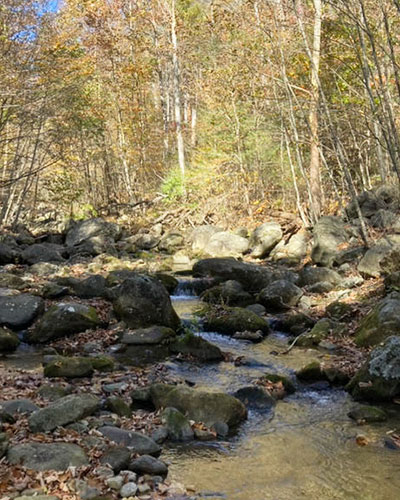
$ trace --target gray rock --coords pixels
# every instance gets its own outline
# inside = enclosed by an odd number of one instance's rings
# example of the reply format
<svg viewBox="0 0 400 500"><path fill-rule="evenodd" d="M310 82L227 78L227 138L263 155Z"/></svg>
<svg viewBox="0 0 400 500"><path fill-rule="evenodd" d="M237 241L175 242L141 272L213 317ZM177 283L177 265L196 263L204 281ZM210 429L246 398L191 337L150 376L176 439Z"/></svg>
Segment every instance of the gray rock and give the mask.
<svg viewBox="0 0 400 500"><path fill-rule="evenodd" d="M265 307L269 311L275 311L284 310L297 305L298 302L303 294L303 291L298 287L289 281L283 280L279 280L272 283L262 290L257 297L257 301Z"/></svg>
<svg viewBox="0 0 400 500"><path fill-rule="evenodd" d="M98 398L89 394L83 394L79 395L71 395L63 397L50 405L31 414L28 420L30 428L32 432L44 432L54 430L56 427L65 425L82 419L95 413L100 406L100 402Z"/></svg>
<svg viewBox="0 0 400 500"><path fill-rule="evenodd" d="M398 256L400 249L400 235L388 235L376 241L376 244L369 249L359 263L357 269L363 276L372 277L379 277L384 271L380 265L386 260L391 260L391 254ZM386 272L391 272L387 268ZM391 269L392 271L397 269Z"/></svg>
<svg viewBox="0 0 400 500"><path fill-rule="evenodd" d="M219 347L198 336L189 333L183 336L177 337L175 341L170 344L169 349L172 353L190 355L204 362L211 362L223 360L223 354Z"/></svg>
<svg viewBox="0 0 400 500"><path fill-rule="evenodd" d="M398 188L393 185L384 185L369 191L364 191L356 197L362 214L366 218L373 217L380 209L396 211L399 207L399 195ZM358 217L355 200L352 200L345 210L348 217L351 219Z"/></svg>
<svg viewBox="0 0 400 500"><path fill-rule="evenodd" d="M375 422L382 422L387 421L388 417L385 411L379 408L372 406L360 406L355 408L348 413L349 417L358 422L374 423Z"/></svg>
<svg viewBox="0 0 400 500"><path fill-rule="evenodd" d="M29 399L18 399L16 400L12 400L4 401L0 402L0 412L10 415L14 417L20 414L30 414L38 410L40 408Z"/></svg>
<svg viewBox="0 0 400 500"><path fill-rule="evenodd" d="M193 389L183 385L173 386L162 384L156 384L151 387L151 395L153 403L156 408L174 407L188 418L206 424L209 428L216 422L224 422L230 427L234 427L246 419L247 415L246 407L236 398L227 394L216 392L210 392Z"/></svg>
<svg viewBox="0 0 400 500"><path fill-rule="evenodd" d="M99 275L93 275L83 280L78 280L73 284L72 288L75 295L81 298L107 297L106 288L106 280L103 276Z"/></svg>
<svg viewBox="0 0 400 500"><path fill-rule="evenodd" d="M5 265L15 263L17 263L21 256L21 252L17 245L15 244L12 246L2 242L0 242L0 265Z"/></svg>
<svg viewBox="0 0 400 500"><path fill-rule="evenodd" d="M111 241L117 241L121 235L121 228L116 224L107 222L99 218L96 218L74 223L68 232L66 238L66 245L71 247L80 245L95 238L100 236L108 239Z"/></svg>
<svg viewBox="0 0 400 500"><path fill-rule="evenodd" d="M14 296L0 296L0 324L8 327L14 330L20 330L31 325L35 319L44 309L44 302L42 298L27 294L22 294Z"/></svg>
<svg viewBox="0 0 400 500"><path fill-rule="evenodd" d="M319 283L324 282L328 283L335 287L341 283L342 279L340 275L335 271L331 269L324 267L316 267L306 266L300 271L299 276L299 280L298 285L302 287L314 285Z"/></svg>
<svg viewBox="0 0 400 500"><path fill-rule="evenodd" d="M160 242L160 237L156 235L149 233L145 234L138 234L131 238L131 242L134 243L135 246L137 250L150 250L156 247Z"/></svg>
<svg viewBox="0 0 400 500"><path fill-rule="evenodd" d="M122 344L131 345L152 345L172 341L176 335L174 331L170 328L161 326L150 326L152 327L139 329L124 332L120 341Z"/></svg>
<svg viewBox="0 0 400 500"><path fill-rule="evenodd" d="M273 274L270 270L254 264L244 263L231 258L210 258L197 261L193 268L193 277L211 277L220 281L235 280L241 283L241 284L246 291L256 292L264 288L273 281Z"/></svg>
<svg viewBox="0 0 400 500"><path fill-rule="evenodd" d="M349 233L344 222L340 217L332 216L323 216L318 220L313 229L313 245L311 253L311 257L314 263L320 265L329 267L332 266L334 260L341 250L341 245L348 243L349 237Z"/></svg>
<svg viewBox="0 0 400 500"><path fill-rule="evenodd" d="M400 329L400 293L392 292L375 306L361 321L355 333L355 343L360 347L364 347L373 346L383 341L391 335L396 335Z"/></svg>
<svg viewBox="0 0 400 500"><path fill-rule="evenodd" d="M98 429L104 436L118 444L132 449L132 452L142 455L146 454L159 456L161 450L160 446L147 436L133 431L128 431L115 427L109 426L105 426Z"/></svg>
<svg viewBox="0 0 400 500"><path fill-rule="evenodd" d="M60 303L53 306L47 311L36 326L34 330L27 335L28 342L35 343L43 343L69 335L82 332L89 329L95 329L104 324L98 316L95 308L78 303L72 302L68 303Z"/></svg>
<svg viewBox="0 0 400 500"><path fill-rule="evenodd" d="M44 368L44 377L55 378L61 377L68 378L74 378L89 377L94 373L93 360L94 359L85 357L67 357L57 356L49 362Z"/></svg>
<svg viewBox="0 0 400 500"><path fill-rule="evenodd" d="M224 304L230 306L235 306L244 307L254 302L253 296L244 290L240 282L233 280L229 280L219 285L208 289L201 294L201 300L211 303L220 304Z"/></svg>
<svg viewBox="0 0 400 500"><path fill-rule="evenodd" d="M18 336L14 333L4 328L0 328L0 354L7 353L11 352L16 350L20 343Z"/></svg>
<svg viewBox="0 0 400 500"><path fill-rule="evenodd" d="M235 307L223 307L225 308L218 309L210 308L205 312L204 327L207 331L213 331L228 335L232 335L238 332L247 331L254 332L261 331L265 334L269 333L270 329L267 321L251 311L247 309Z"/></svg>
<svg viewBox="0 0 400 500"><path fill-rule="evenodd" d="M60 265L48 262L39 262L37 263L32 265L29 270L30 273L36 275L43 277L49 276L57 274L60 270Z"/></svg>
<svg viewBox="0 0 400 500"><path fill-rule="evenodd" d="M205 247L203 252L213 257L218 257L237 256L243 254L248 250L249 246L249 242L246 238L227 232L219 232L213 235L212 235Z"/></svg>
<svg viewBox="0 0 400 500"><path fill-rule="evenodd" d="M384 343L378 346L371 352L367 361L354 376L346 387L355 399L371 401L388 401L400 395L400 336L391 336L384 341Z"/></svg>
<svg viewBox="0 0 400 500"><path fill-rule="evenodd" d="M156 475L165 476L168 474L168 469L167 465L163 462L154 458L153 456L144 455L132 461L130 465L130 469L140 475L148 474L152 475Z"/></svg>
<svg viewBox="0 0 400 500"><path fill-rule="evenodd" d="M299 263L306 257L310 238L309 232L305 230L300 230L299 232L291 236L288 242L286 244L283 239L274 247L270 254L270 258L274 261L278 261L290 265L294 265Z"/></svg>
<svg viewBox="0 0 400 500"><path fill-rule="evenodd" d="M251 255L256 258L262 258L267 256L270 252L281 240L283 235L281 227L278 223L274 222L267 222L256 228L251 235L249 244L251 249Z"/></svg>
<svg viewBox="0 0 400 500"><path fill-rule="evenodd" d="M248 408L254 410L270 410L274 406L276 402L274 398L263 388L259 386L249 386L238 389L233 395L238 399Z"/></svg>
<svg viewBox="0 0 400 500"><path fill-rule="evenodd" d="M8 436L6 433L0 432L0 459L4 456L8 448L9 442Z"/></svg>
<svg viewBox="0 0 400 500"><path fill-rule="evenodd" d="M192 251L196 253L204 251L208 243L212 236L218 233L223 231L223 229L214 226L208 225L203 225L205 226L200 226L194 229L190 237L192 244Z"/></svg>
<svg viewBox="0 0 400 500"><path fill-rule="evenodd" d="M132 411L128 405L127 405L123 399L117 396L111 396L106 399L105 405L107 409L111 411L111 412L123 417L130 418L132 417Z"/></svg>
<svg viewBox="0 0 400 500"><path fill-rule="evenodd" d="M22 465L27 468L39 471L56 470L64 471L69 467L79 467L84 465L88 465L88 459L84 451L78 446L73 443L28 443L14 446L8 449L7 456L8 462L12 465Z"/></svg>
<svg viewBox="0 0 400 500"><path fill-rule="evenodd" d="M43 243L39 244L35 244L28 247L22 252L22 259L27 263L31 265L41 262L63 262L64 260L62 255L64 251L64 246L47 243Z"/></svg>
<svg viewBox="0 0 400 500"><path fill-rule="evenodd" d="M165 427L168 431L168 435L171 440L176 441L189 441L194 438L194 434L192 429L188 420L181 412L174 408L168 407L163 411L162 416L162 422Z"/></svg>
<svg viewBox="0 0 400 500"><path fill-rule="evenodd" d="M124 484L121 488L120 492L120 496L123 498L133 497L136 493L138 489L138 486L133 482L129 482Z"/></svg>
<svg viewBox="0 0 400 500"><path fill-rule="evenodd" d="M2 273L4 272L0 273L0 288L9 288L17 290L20 290L26 287L26 284L24 280L20 277L14 274L8 273Z"/></svg>
<svg viewBox="0 0 400 500"><path fill-rule="evenodd" d="M159 250L164 251L168 253L173 253L177 250L183 247L184 243L184 237L180 232L176 231L170 231L162 237L160 242L158 246Z"/></svg>
<svg viewBox="0 0 400 500"><path fill-rule="evenodd" d="M16 497L14 497L14 500L33 500L31 499L38 500L60 500L60 498L56 496L50 495L37 495L35 494L34 496L30 495L24 495Z"/></svg>
<svg viewBox="0 0 400 500"><path fill-rule="evenodd" d="M115 299L113 303L114 310L118 318L122 319L130 328L143 328L154 325L166 326L175 330L180 326L180 321L172 306L169 295L164 286L157 280L148 276L137 274L136 276L126 280L115 290Z"/></svg>
<svg viewBox="0 0 400 500"><path fill-rule="evenodd" d="M100 460L101 464L107 464L113 469L114 473L118 474L122 470L127 469L130 463L131 457L131 452L128 448L121 446L114 446L107 449L104 453ZM113 489L119 489L118 487ZM111 485L108 486L112 487Z"/></svg>

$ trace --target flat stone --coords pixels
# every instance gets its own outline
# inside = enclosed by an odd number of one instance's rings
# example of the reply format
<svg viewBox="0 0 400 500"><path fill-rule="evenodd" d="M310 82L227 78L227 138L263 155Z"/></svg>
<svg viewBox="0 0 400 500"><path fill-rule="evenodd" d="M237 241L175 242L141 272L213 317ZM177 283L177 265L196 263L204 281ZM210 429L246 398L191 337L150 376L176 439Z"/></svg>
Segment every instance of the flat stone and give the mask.
<svg viewBox="0 0 400 500"><path fill-rule="evenodd" d="M98 429L100 433L110 440L118 444L132 449L132 452L143 455L147 454L152 455L159 455L161 451L161 447L150 438L137 432L124 430L116 427L108 426L103 426Z"/></svg>
<svg viewBox="0 0 400 500"><path fill-rule="evenodd" d="M69 466L78 467L88 464L88 459L82 448L74 444L66 443L26 443L9 448L7 455L8 462L12 465L20 464L27 468L39 471L56 470L66 470Z"/></svg>
<svg viewBox="0 0 400 500"><path fill-rule="evenodd" d="M165 476L168 474L168 469L167 465L163 462L151 456L144 455L132 461L130 467L131 470L141 475L146 474Z"/></svg>

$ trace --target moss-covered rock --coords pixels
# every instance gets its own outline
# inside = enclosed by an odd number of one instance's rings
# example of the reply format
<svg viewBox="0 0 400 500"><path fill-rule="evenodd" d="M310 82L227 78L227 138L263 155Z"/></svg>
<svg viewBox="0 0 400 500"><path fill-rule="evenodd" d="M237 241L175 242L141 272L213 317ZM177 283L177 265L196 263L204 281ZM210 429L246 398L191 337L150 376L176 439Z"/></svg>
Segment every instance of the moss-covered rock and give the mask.
<svg viewBox="0 0 400 500"><path fill-rule="evenodd" d="M174 386L163 384L153 384L150 391L153 402L156 408L165 407L174 407L189 418L199 422L203 422L209 427L218 422L222 422L228 425L230 428L235 427L243 421L247 416L247 412L245 406L236 398L225 393L202 391L190 388L182 385Z"/></svg>
<svg viewBox="0 0 400 500"><path fill-rule="evenodd" d="M0 328L0 354L5 353L11 352L16 350L20 343L18 336L14 333L4 328Z"/></svg>
<svg viewBox="0 0 400 500"><path fill-rule="evenodd" d="M171 296L178 285L179 281L173 276L170 274L160 272L156 272L158 273L155 273L154 277L162 283Z"/></svg>
<svg viewBox="0 0 400 500"><path fill-rule="evenodd" d="M320 342L328 336L332 329L335 325L330 319L324 318L316 323L309 333L304 334L299 338L297 342L297 346L302 347L309 347L318 346Z"/></svg>
<svg viewBox="0 0 400 500"><path fill-rule="evenodd" d="M168 407L163 411L162 416L162 422L168 431L168 435L171 440L176 441L188 441L194 439L194 433L192 429L188 420L181 412L174 408Z"/></svg>
<svg viewBox="0 0 400 500"><path fill-rule="evenodd" d="M115 298L113 302L114 311L117 317L121 319L131 328L145 328L154 325L166 326L174 330L178 329L180 325L180 320L172 306L168 292L165 288L158 280L145 275L136 274L135 276L125 280L114 291Z"/></svg>
<svg viewBox="0 0 400 500"><path fill-rule="evenodd" d="M132 415L132 411L131 409L125 401L121 398L117 396L111 396L109 397L108 397L105 403L106 408L112 412L113 413L117 414L118 416L130 418Z"/></svg>
<svg viewBox="0 0 400 500"><path fill-rule="evenodd" d="M320 362L316 361L312 361L306 365L296 372L297 379L307 382L312 382L317 381L326 380L326 375L322 366Z"/></svg>
<svg viewBox="0 0 400 500"><path fill-rule="evenodd" d="M371 401L390 401L391 399L400 395L400 336L391 336L385 340L383 344L378 346L371 352L367 361L354 376L346 387L346 388L355 399Z"/></svg>
<svg viewBox="0 0 400 500"><path fill-rule="evenodd" d="M36 326L27 336L27 341L33 343L43 343L69 335L82 332L89 329L93 329L97 328L103 324L99 318L95 308L78 303L70 302L72 303L60 303L53 306L46 312Z"/></svg>
<svg viewBox="0 0 400 500"><path fill-rule="evenodd" d="M355 343L360 347L374 346L383 341L389 336L398 334L400 330L400 293L392 292L374 307L361 321L355 333Z"/></svg>
<svg viewBox="0 0 400 500"><path fill-rule="evenodd" d="M336 320L340 320L348 317L351 316L353 310L351 305L345 302L337 301L335 301L331 303L326 307L326 314L331 318Z"/></svg>
<svg viewBox="0 0 400 500"><path fill-rule="evenodd" d="M102 356L98 356L91 358L90 359L93 369L102 372L110 372L114 370L115 364L113 359L107 356L103 355Z"/></svg>
<svg viewBox="0 0 400 500"><path fill-rule="evenodd" d="M222 361L223 357L222 351L218 347L199 336L193 335L192 333L188 333L175 339L175 341L170 344L169 348L172 353L190 355L204 362Z"/></svg>
<svg viewBox="0 0 400 500"><path fill-rule="evenodd" d="M218 308L210 308L205 310L205 321L204 326L207 331L215 331L223 334L232 335L237 332L246 331L254 332L261 330L264 334L268 334L270 331L267 321L260 317L258 315L247 309L236 307L223 307Z"/></svg>
<svg viewBox="0 0 400 500"><path fill-rule="evenodd" d="M380 408L372 406L361 406L352 410L348 414L349 417L358 422L372 423L377 422L382 422L386 421L388 417L385 411Z"/></svg>
<svg viewBox="0 0 400 500"><path fill-rule="evenodd" d="M51 378L60 377L71 378L88 377L92 375L94 371L92 360L86 357L66 357L58 356L55 360L47 364L44 368L44 376Z"/></svg>
<svg viewBox="0 0 400 500"><path fill-rule="evenodd" d="M229 280L219 285L215 286L205 291L201 295L201 300L215 304L224 304L228 306L235 306L244 307L254 302L252 295L244 290L242 286L238 281L233 280Z"/></svg>

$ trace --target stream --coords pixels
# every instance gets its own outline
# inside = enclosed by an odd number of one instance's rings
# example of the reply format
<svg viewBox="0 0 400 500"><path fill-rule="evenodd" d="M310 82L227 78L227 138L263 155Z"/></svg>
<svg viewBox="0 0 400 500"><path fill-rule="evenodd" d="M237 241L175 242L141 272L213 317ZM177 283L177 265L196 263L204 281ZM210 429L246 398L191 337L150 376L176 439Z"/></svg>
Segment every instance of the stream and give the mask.
<svg viewBox="0 0 400 500"><path fill-rule="evenodd" d="M163 458L170 460L170 475L187 486L192 486L203 497L209 499L248 500L289 500L305 498L311 500L398 500L400 496L400 453L383 447L387 431L400 428L399 412L384 423L359 426L346 415L356 404L345 391L320 384L308 385L298 385L296 393L278 402L272 414L252 411L236 436L225 441L201 442L169 447L163 453ZM294 348L287 355L277 356L276 353L287 348L287 336L275 331L260 343L254 344L215 333L205 332L194 322L194 332L236 356L245 356L253 361L244 367L225 362L207 365L197 365L187 362L174 362L166 363L172 373L191 381L200 389L230 392L249 384L265 372L272 372L293 375L294 371L321 354L314 350ZM199 302L187 286L178 288L178 295L172 297L174 308L185 323L190 323ZM355 438L358 434L364 434L370 442L366 447L357 445Z"/></svg>
<svg viewBox="0 0 400 500"><path fill-rule="evenodd" d="M388 422L359 426L346 415L356 404L345 391L322 384L304 385L297 383L297 392L279 401L271 412L249 411L248 418L240 427L236 435L227 439L208 442L195 441L188 444L171 444L163 448L162 459L169 462L170 477L195 490L200 498L211 500L298 500L400 500L400 452L384 447L386 433L400 428L400 412L391 410ZM288 336L279 332L273 332L260 343L256 344L211 332L203 332L194 314L201 302L193 293L193 282L186 280L177 288L177 295L171 297L174 308L185 324L194 332L236 357L242 356L249 360L246 364L237 366L232 362L201 364L181 360L167 361L165 365L173 376L193 382L196 388L232 393L239 388L249 385L266 372L290 375L294 381L294 371L324 353L311 349L293 348L287 355L277 355L287 348ZM42 352L31 346L22 343L16 352L0 360L0 366L35 371L41 367ZM358 446L355 438L359 434L365 435L370 443L366 446Z"/></svg>

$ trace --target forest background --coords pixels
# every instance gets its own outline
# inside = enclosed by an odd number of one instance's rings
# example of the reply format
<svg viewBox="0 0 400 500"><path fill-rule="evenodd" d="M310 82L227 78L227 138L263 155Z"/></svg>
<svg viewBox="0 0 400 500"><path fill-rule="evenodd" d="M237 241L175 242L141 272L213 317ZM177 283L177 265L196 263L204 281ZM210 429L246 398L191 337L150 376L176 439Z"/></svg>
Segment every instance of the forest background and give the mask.
<svg viewBox="0 0 400 500"><path fill-rule="evenodd" d="M176 221L193 224L223 222L226 226L262 219L275 211L297 213L305 225L310 225L323 213L337 213L348 198L381 182L398 182L400 175L399 105L400 101L400 0L122 0L2 0L0 10L0 224L5 226L36 219L113 215L128 220L184 210L184 216Z"/></svg>

